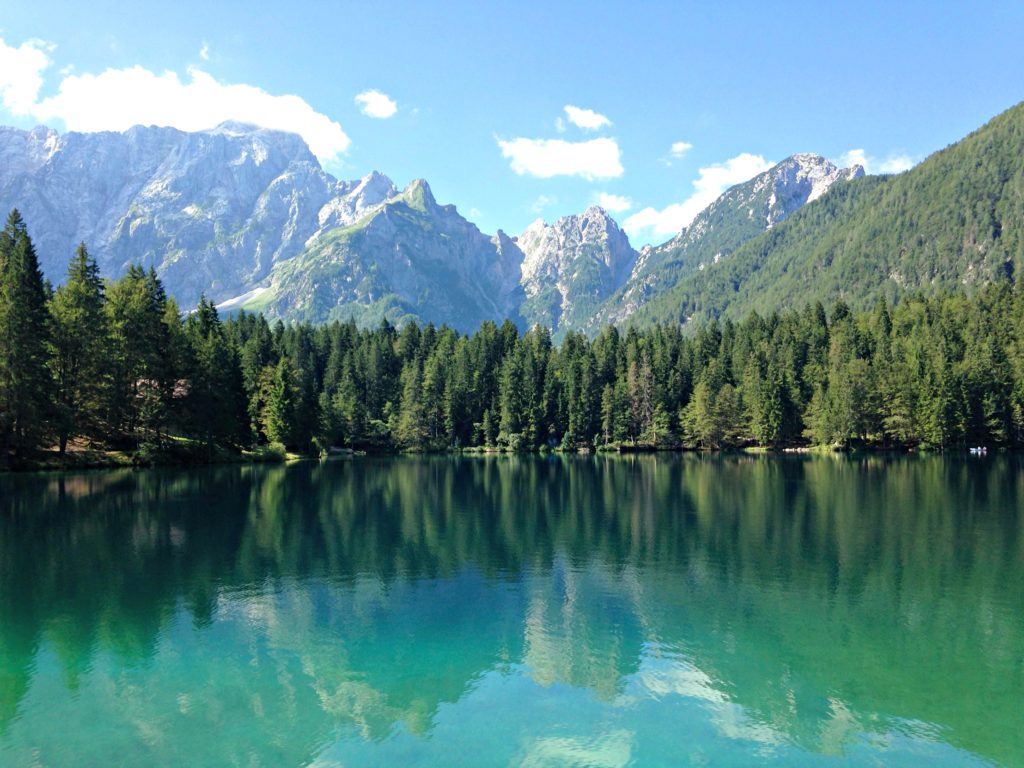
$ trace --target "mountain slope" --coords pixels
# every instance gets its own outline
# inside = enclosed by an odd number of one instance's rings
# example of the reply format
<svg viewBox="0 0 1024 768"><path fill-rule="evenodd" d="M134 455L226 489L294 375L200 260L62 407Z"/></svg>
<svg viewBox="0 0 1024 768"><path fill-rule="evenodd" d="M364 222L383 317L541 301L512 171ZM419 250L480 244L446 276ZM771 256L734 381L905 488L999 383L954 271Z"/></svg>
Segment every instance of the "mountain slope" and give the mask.
<svg viewBox="0 0 1024 768"><path fill-rule="evenodd" d="M418 179L403 191L350 226L332 229L317 237L303 253L274 267L267 283L240 302L243 308L262 311L270 316L319 322L327 320L353 318L362 325L373 325L385 317L394 322L414 320L448 324L460 330L471 331L485 320L517 319L523 295L519 283L523 254L501 231L491 239L459 215L454 206L437 204L427 183Z"/></svg>
<svg viewBox="0 0 1024 768"><path fill-rule="evenodd" d="M556 332L580 327L588 320L600 304L625 282L636 262L637 253L630 245L627 236L603 209L594 205L583 213L564 217L551 225L539 220L530 225L516 240L524 255L522 270L522 283L526 298L522 308L522 315L530 326L539 324Z"/></svg>
<svg viewBox="0 0 1024 768"><path fill-rule="evenodd" d="M339 181L324 172L300 136L227 122L213 130L189 133L167 128L137 126L123 133L59 133L43 127L28 131L0 127L0 210L19 208L32 229L44 273L54 282L62 280L69 258L79 242L85 242L107 276L118 276L130 262L156 267L169 291L185 306L194 303L203 291L218 301L238 293L268 274L275 263L299 254L317 233L349 223L397 193L390 181L376 173L358 182Z"/></svg>
<svg viewBox="0 0 1024 768"><path fill-rule="evenodd" d="M806 204L819 198L835 184L865 175L862 167L840 168L821 156L805 153L791 156L747 182L732 187L702 212L674 238L660 246L643 250L629 279L595 314L589 325L593 329L609 323L620 323L687 277L721 261L745 243L780 223Z"/></svg>
<svg viewBox="0 0 1024 768"><path fill-rule="evenodd" d="M913 169L898 176L868 177L837 186L782 224L738 249L732 257L691 276L634 315L635 322L674 321L721 315L740 317L755 309L764 312L803 305L806 301L844 299L855 307L864 307L882 295L894 300L906 292L959 288L1011 278L1024 266L1024 108L1022 103L1003 113L961 141L935 154Z"/></svg>

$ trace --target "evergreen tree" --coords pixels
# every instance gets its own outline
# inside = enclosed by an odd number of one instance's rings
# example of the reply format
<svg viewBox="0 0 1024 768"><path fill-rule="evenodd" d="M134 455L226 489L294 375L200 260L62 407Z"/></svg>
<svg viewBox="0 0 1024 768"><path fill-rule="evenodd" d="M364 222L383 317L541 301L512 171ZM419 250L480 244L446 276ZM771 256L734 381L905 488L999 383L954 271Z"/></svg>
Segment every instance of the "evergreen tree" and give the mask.
<svg viewBox="0 0 1024 768"><path fill-rule="evenodd" d="M0 237L0 467L22 459L46 440L54 387L49 365L48 344L50 333L46 291L33 245L20 214L15 210L10 213Z"/></svg>
<svg viewBox="0 0 1024 768"><path fill-rule="evenodd" d="M263 431L272 443L279 443L286 446L293 444L293 427L295 416L296 389L292 368L287 358L282 357L275 368L262 417Z"/></svg>
<svg viewBox="0 0 1024 768"><path fill-rule="evenodd" d="M216 445L249 444L250 438L241 366L236 350L225 333L214 305L203 297L200 301L198 308L187 320L185 330L192 353L192 365L188 385L188 428L191 433L202 439L210 450Z"/></svg>
<svg viewBox="0 0 1024 768"><path fill-rule="evenodd" d="M100 418L105 406L108 375L106 357L110 341L104 311L104 289L98 266L82 243L69 264L67 281L57 289L50 302L53 352L51 362L57 391L54 421L58 435L60 455L64 456L69 438L80 435L100 436L102 429Z"/></svg>
<svg viewBox="0 0 1024 768"><path fill-rule="evenodd" d="M556 347L545 329L520 334L513 323L484 323L476 333L463 337L448 327L382 324L376 329L360 329L353 323L269 325L263 317L242 314L224 322L206 299L184 320L152 269L131 266L122 278L105 285L84 245L71 261L66 282L49 296L25 226L15 212L0 235L0 464L18 462L53 438L64 452L72 438L81 435L115 448L161 449L193 443L168 437L198 438L209 459L219 452L271 440L305 452L315 443L375 449L456 447L470 443L515 450L559 445L573 451L605 444L718 448L754 443L772 448L804 443L953 447L971 443L1024 447L1024 290L1003 284L979 288L971 295L916 296L858 313L840 302L829 312L818 302L803 309L700 325L602 330L593 340L572 332Z"/></svg>
<svg viewBox="0 0 1024 768"><path fill-rule="evenodd" d="M124 277L110 284L106 292L107 300L104 305L111 342L107 359L111 372L108 418L115 442L125 441L138 446L140 439L153 437L158 440L169 406L168 398L174 394L175 372L169 368L173 362L170 347L170 332L165 321L167 300L159 281L138 266L131 266Z"/></svg>
<svg viewBox="0 0 1024 768"><path fill-rule="evenodd" d="M612 443L616 425L615 394L614 386L610 383L605 385L602 391L601 406L601 423L603 443L607 445Z"/></svg>
<svg viewBox="0 0 1024 768"><path fill-rule="evenodd" d="M402 394L401 403L394 432L398 442L404 448L418 450L426 447L428 433L424 409L421 399L422 377L420 362L414 359L402 370Z"/></svg>

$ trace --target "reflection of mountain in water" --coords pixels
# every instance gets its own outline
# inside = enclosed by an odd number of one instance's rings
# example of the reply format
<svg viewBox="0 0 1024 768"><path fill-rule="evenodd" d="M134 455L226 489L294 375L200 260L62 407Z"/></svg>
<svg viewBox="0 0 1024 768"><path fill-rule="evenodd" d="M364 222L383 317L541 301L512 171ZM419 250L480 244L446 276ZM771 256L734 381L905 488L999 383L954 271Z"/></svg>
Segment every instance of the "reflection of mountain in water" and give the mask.
<svg viewBox="0 0 1024 768"><path fill-rule="evenodd" d="M700 704L722 736L771 746L786 744L823 754L841 753L866 734L885 740L912 721L932 724L949 744L1004 763L1024 760L1024 746L994 735L1020 733L1024 632L1019 620L1024 589L1024 522L1020 466L1014 459L972 464L952 460L642 458L370 460L286 468L232 467L190 472L93 473L63 477L0 477L0 743L31 721L36 700L49 701L57 717L70 692L112 722L152 725L149 739L171 739L189 716L218 725L209 747L224 763L241 759L255 740L274 744L282 763L311 758L340 735L375 740L439 731L456 702L479 700L517 671L553 695L576 689L617 708L680 696ZM571 748L629 755L630 740L622 729L583 746L552 737L533 743L521 761Z"/></svg>

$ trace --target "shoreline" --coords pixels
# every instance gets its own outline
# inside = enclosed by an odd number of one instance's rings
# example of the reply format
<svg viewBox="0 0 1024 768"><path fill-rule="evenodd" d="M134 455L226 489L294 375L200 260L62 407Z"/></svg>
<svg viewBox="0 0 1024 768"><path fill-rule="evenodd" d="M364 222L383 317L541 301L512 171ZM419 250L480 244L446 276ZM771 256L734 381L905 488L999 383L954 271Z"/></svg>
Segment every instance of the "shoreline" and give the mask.
<svg viewBox="0 0 1024 768"><path fill-rule="evenodd" d="M176 468L199 468L235 464L288 464L306 461L337 461L368 457L432 456L502 457L523 456L649 455L658 454L739 455L844 455L848 456L869 455L943 455L985 457L989 451L977 455L971 447L941 450L901 446L892 447L860 446L853 448L822 446L789 446L776 448L753 446L724 449L702 449L681 447L627 446L576 449L544 448L529 450L510 450L494 447L473 446L465 448L409 450L366 450L332 448L329 452L319 455L279 452L267 449L246 450L239 454L230 454L222 451L214 458L200 460L194 454L140 459L139 455L123 451L69 451L63 459L54 454L27 460L20 466L0 470L0 476L8 474L76 472L90 470ZM992 455L1017 453L1012 448L992 448Z"/></svg>

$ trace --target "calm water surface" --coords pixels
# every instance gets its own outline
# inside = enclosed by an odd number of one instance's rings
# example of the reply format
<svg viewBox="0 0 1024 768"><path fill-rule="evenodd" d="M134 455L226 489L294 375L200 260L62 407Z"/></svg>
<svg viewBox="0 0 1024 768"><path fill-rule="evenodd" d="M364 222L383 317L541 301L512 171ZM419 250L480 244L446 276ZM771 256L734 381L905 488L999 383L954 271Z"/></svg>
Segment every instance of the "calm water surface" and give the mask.
<svg viewBox="0 0 1024 768"><path fill-rule="evenodd" d="M335 766L1024 765L1024 466L1019 459L657 458L414 458L203 470L0 476L0 766Z"/></svg>

